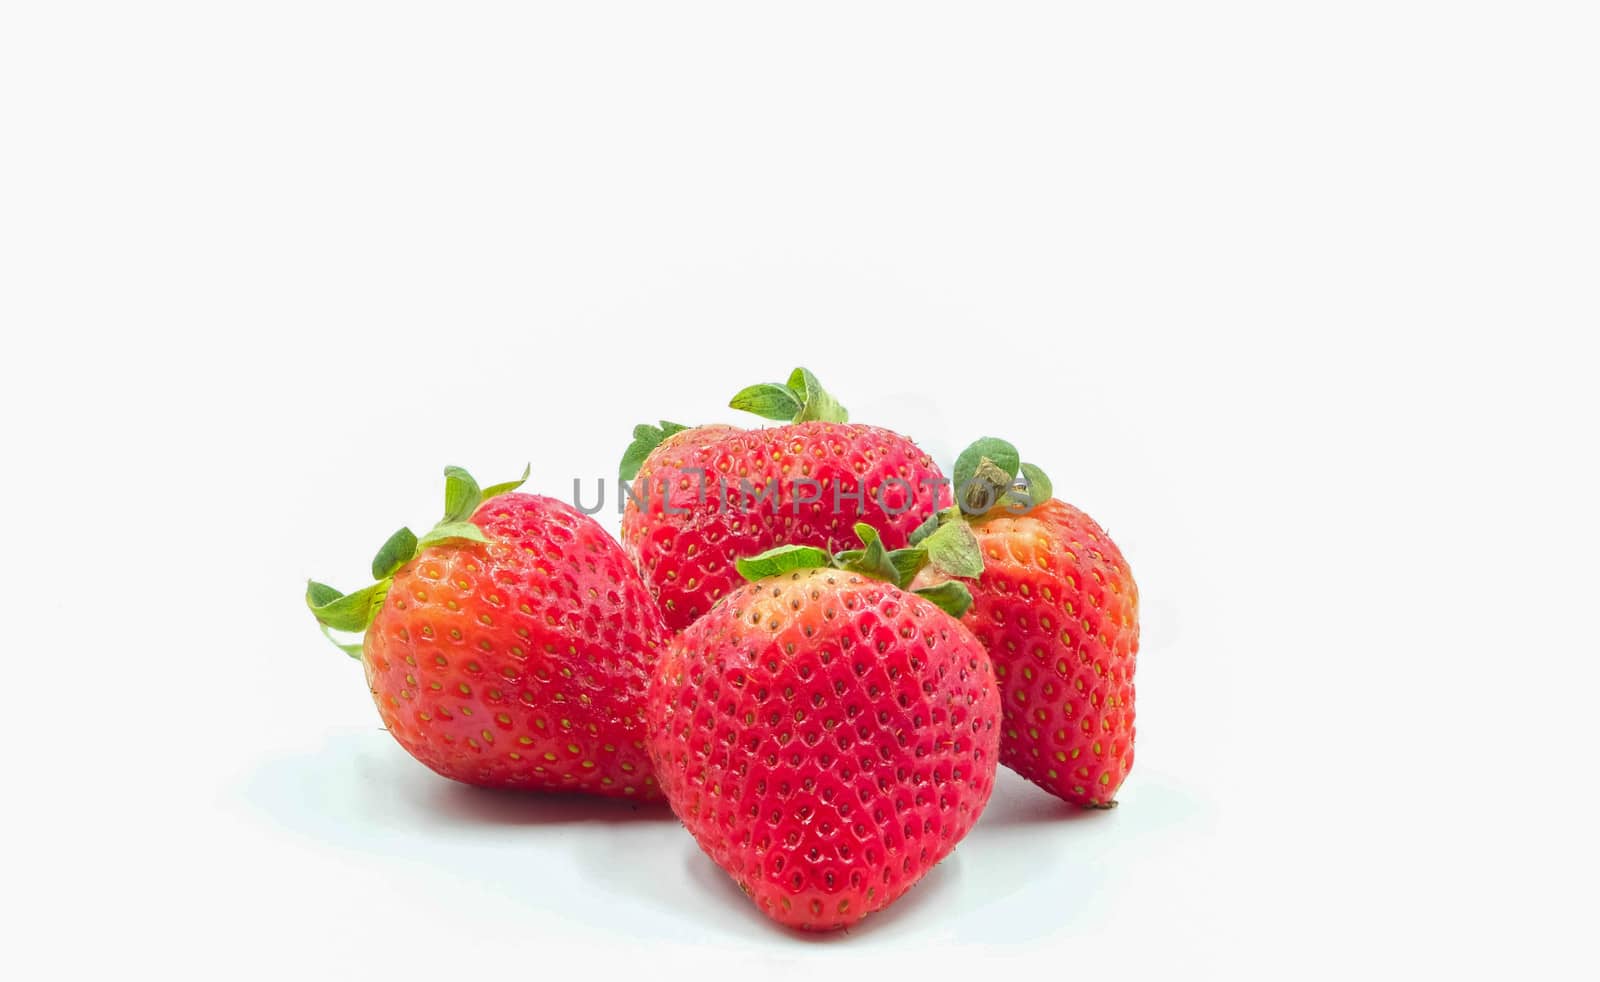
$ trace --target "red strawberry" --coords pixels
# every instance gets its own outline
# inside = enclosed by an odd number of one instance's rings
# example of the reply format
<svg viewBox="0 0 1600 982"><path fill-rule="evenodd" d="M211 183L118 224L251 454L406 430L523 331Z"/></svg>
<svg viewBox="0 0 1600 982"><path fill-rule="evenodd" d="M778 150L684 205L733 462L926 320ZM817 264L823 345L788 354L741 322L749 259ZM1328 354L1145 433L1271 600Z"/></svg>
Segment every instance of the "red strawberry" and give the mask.
<svg viewBox="0 0 1600 982"><path fill-rule="evenodd" d="M797 368L786 385L757 385L739 392L730 405L791 424L752 431L721 425L688 428L673 423L637 427L620 469L622 480L632 480L622 524L622 541L661 604L670 629L682 630L740 582L733 561L784 544L812 545L832 552L853 545L851 529L860 520L877 528L889 549L904 547L910 534L934 511L950 503L948 484L936 464L909 439L886 429L847 423L848 412L821 389L812 373Z"/></svg>
<svg viewBox="0 0 1600 982"><path fill-rule="evenodd" d="M667 633L658 608L622 550L597 522L566 504L547 497L510 493L521 481L481 491L467 472L451 467L447 475L447 516L420 541L406 528L395 534L373 562L377 583L348 597L313 581L306 599L323 628L366 632L363 645L340 645L364 663L368 684L387 729L415 758L445 777L481 786L580 791L645 799L659 797L644 745L644 706L649 670Z"/></svg>
<svg viewBox="0 0 1600 982"><path fill-rule="evenodd" d="M787 546L738 563L749 580L669 643L655 671L649 700L650 754L668 801L707 854L734 878L765 914L786 925L813 931L845 927L894 901L951 851L977 820L992 792L998 742L999 698L988 659L975 638L934 600L960 611L970 599L960 584L948 584L922 597L866 575L884 553L875 536L841 569L821 549Z"/></svg>
<svg viewBox="0 0 1600 982"><path fill-rule="evenodd" d="M974 603L963 619L990 654L1001 688L1005 726L1001 742L1001 762L1058 797L1088 807L1110 807L1134 760L1134 673L1139 640L1138 591L1126 561L1104 530L1077 508L1052 498L1048 478L1034 466L1020 463L1015 449L1006 442L986 437L967 450L955 467L957 494L982 551L983 572L972 588ZM912 585L932 585L948 577L930 567ZM953 508L939 517L948 522L959 512Z"/></svg>

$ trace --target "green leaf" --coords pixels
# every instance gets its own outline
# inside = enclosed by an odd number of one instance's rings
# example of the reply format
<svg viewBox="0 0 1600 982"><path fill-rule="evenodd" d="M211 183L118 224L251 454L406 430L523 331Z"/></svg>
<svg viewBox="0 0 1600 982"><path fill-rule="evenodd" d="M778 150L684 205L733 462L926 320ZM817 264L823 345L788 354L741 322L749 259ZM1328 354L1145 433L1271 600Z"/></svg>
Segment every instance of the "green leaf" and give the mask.
<svg viewBox="0 0 1600 982"><path fill-rule="evenodd" d="M897 572L896 586L906 589L928 560L928 552L921 548L907 548L891 551L888 555L888 559Z"/></svg>
<svg viewBox="0 0 1600 982"><path fill-rule="evenodd" d="M1014 472L1009 473L986 456L979 460L975 474L968 481L963 483L957 493L958 503L963 514L972 515L984 513L1001 503L1011 495L1014 484Z"/></svg>
<svg viewBox="0 0 1600 982"><path fill-rule="evenodd" d="M970 526L965 521L952 521L944 524L924 541L921 546L927 553L929 561L934 567L947 576L968 578L980 576L984 568L981 548Z"/></svg>
<svg viewBox="0 0 1600 982"><path fill-rule="evenodd" d="M959 498L962 486L978 474L980 462L986 457L1007 475L1007 484L1016 476L1020 461L1016 448L1008 442L997 438L982 437L961 452L955 464L952 479Z"/></svg>
<svg viewBox="0 0 1600 982"><path fill-rule="evenodd" d="M630 481L636 477L641 466L653 451L669 436L693 428L685 425L662 420L659 427L648 424L640 424L633 429L633 442L627 447L619 465L619 480Z"/></svg>
<svg viewBox="0 0 1600 982"><path fill-rule="evenodd" d="M925 598L952 616L959 619L970 609L973 601L970 591L964 583L952 580L937 585L916 590L914 593Z"/></svg>
<svg viewBox="0 0 1600 982"><path fill-rule="evenodd" d="M803 367L793 370L787 384L767 383L750 386L738 392L730 402L731 407L777 421L797 423L807 421L848 422L848 411L821 386L813 373Z"/></svg>
<svg viewBox="0 0 1600 982"><path fill-rule="evenodd" d="M619 465L619 480L633 480L637 475L640 468L649 455L666 436L661 429L647 424L640 424L633 429L633 440L626 449Z"/></svg>
<svg viewBox="0 0 1600 982"><path fill-rule="evenodd" d="M854 529L865 548L841 553L836 558L840 568L876 579L898 584L898 570L890 560L877 531L868 523L856 523Z"/></svg>
<svg viewBox="0 0 1600 982"><path fill-rule="evenodd" d="M464 540L485 543L489 541L480 528L470 521L440 523L421 538L419 546L423 547L451 540Z"/></svg>
<svg viewBox="0 0 1600 982"><path fill-rule="evenodd" d="M736 559L736 568L747 581L753 582L799 569L826 568L832 565L832 557L824 550L810 546L786 545L775 548L751 557Z"/></svg>
<svg viewBox="0 0 1600 982"><path fill-rule="evenodd" d="M313 609L327 604L343 596L342 592L328 585L312 580L308 580L306 599L307 605Z"/></svg>
<svg viewBox="0 0 1600 982"><path fill-rule="evenodd" d="M730 407L742 411L750 412L763 418L790 423L799 414L803 406L802 400L792 389L783 385L765 383L750 386L737 393L729 403Z"/></svg>
<svg viewBox="0 0 1600 982"><path fill-rule="evenodd" d="M317 621L325 627L355 633L364 631L387 594L390 581L382 580L352 594L340 595L332 587L309 580L305 600Z"/></svg>
<svg viewBox="0 0 1600 982"><path fill-rule="evenodd" d="M385 542L373 559L371 569L374 580L381 580L389 577L415 556L418 545L417 536L407 527L402 527Z"/></svg>
<svg viewBox="0 0 1600 982"><path fill-rule="evenodd" d="M525 468L524 472L520 478L513 481L500 483L483 490L481 496L481 500L486 501L499 495L514 491L522 486L527 480L531 473L531 462Z"/></svg>
<svg viewBox="0 0 1600 982"><path fill-rule="evenodd" d="M467 471L460 467L450 466L445 468L446 485L445 514L440 525L466 521L482 500L482 493L477 483Z"/></svg>
<svg viewBox="0 0 1600 982"><path fill-rule="evenodd" d="M1053 487L1048 477L1043 470L1030 463L1021 463L1021 481L1025 486L1025 490L1015 490L1008 496L1022 506L1022 510L1026 511L1053 498Z"/></svg>
<svg viewBox="0 0 1600 982"><path fill-rule="evenodd" d="M787 384L802 403L800 410L792 417L792 422L821 421L843 423L849 420L848 410L822 388L816 377L807 369L800 367L793 371Z"/></svg>
<svg viewBox="0 0 1600 982"><path fill-rule="evenodd" d="M909 538L909 546L917 546L938 529L941 520L939 513L935 512L913 531Z"/></svg>

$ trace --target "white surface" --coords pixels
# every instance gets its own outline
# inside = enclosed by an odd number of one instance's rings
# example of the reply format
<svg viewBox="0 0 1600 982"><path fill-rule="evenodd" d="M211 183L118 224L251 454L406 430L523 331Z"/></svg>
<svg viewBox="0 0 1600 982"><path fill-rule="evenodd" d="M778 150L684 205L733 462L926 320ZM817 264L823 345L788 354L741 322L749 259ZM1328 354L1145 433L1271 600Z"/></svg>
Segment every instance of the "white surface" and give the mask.
<svg viewBox="0 0 1600 982"><path fill-rule="evenodd" d="M782 16L737 6L315 4L8 4L0 17L0 324L4 337L6 766L6 957L36 975L160 971L174 977L581 978L624 972L695 978L870 968L912 979L969 967L985 979L1594 968L1575 943L1593 907L1596 482L1596 25L1592 5L1541 3L811 5ZM299 601L308 574L351 586L394 526L433 520L445 462L496 480L534 461L533 489L566 496L572 477L610 475L634 421L731 419L730 393L808 364L860 418L908 431L943 458L977 434L1008 435L1123 545L1145 595L1136 764L1116 813L1061 819L1051 802L1011 779L967 842L897 907L844 936L808 943L765 924L662 812L473 794L423 773L380 732L357 669L322 642Z"/></svg>

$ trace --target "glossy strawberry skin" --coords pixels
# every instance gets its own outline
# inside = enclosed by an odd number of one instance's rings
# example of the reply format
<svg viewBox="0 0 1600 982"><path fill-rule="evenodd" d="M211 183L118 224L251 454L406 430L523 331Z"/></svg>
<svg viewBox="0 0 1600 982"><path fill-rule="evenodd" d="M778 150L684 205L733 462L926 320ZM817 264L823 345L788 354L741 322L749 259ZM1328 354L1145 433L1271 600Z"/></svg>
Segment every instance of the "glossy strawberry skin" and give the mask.
<svg viewBox="0 0 1600 982"><path fill-rule="evenodd" d="M977 820L992 792L999 740L999 696L986 653L960 623L924 599L852 573L820 568L788 573L738 589L669 644L656 668L649 701L650 754L668 801L707 854L732 876L765 914L788 926L815 931L845 927L894 901L955 846Z"/></svg>
<svg viewBox="0 0 1600 982"><path fill-rule="evenodd" d="M485 787L578 791L644 800L659 797L644 742L644 710L650 669L667 634L656 603L618 544L595 521L556 499L512 492L485 501L471 517L490 541L487 545L459 540L428 547L398 571L366 635L362 657L370 689L387 728L408 752L442 776Z"/></svg>
<svg viewBox="0 0 1600 982"><path fill-rule="evenodd" d="M903 548L910 534L936 509L949 506L951 493L938 466L908 438L884 429L864 425L814 421L756 430L722 426L699 427L670 435L642 464L625 507L621 539L660 603L670 629L682 630L742 582L733 561L785 544L816 546L831 552L858 546L853 525L863 520L878 530L887 549ZM775 514L770 499L754 504L740 492L742 479L758 494L774 479L783 498ZM815 480L820 501L796 506L797 479ZM721 501L722 480L727 483L726 508Z"/></svg>
<svg viewBox="0 0 1600 982"><path fill-rule="evenodd" d="M1133 763L1135 730L1134 673L1139 642L1138 591L1128 566L1117 546L1089 516L1062 501L1052 500L1022 516L992 517L974 524L986 568L972 589L974 603L963 619L990 654L1001 689L1003 712L1001 762L1056 796L1086 807L1109 807ZM924 585L931 579L925 575L915 585Z"/></svg>

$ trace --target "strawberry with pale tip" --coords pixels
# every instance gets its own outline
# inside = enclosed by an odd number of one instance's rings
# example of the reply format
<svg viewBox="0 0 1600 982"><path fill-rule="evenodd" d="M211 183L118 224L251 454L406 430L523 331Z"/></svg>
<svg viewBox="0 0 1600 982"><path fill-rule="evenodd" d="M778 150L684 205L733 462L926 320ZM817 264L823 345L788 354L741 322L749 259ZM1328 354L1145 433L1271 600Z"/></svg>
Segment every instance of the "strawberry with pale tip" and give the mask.
<svg viewBox="0 0 1600 982"><path fill-rule="evenodd" d="M671 641L656 668L648 701L652 763L670 804L705 852L735 880L763 913L782 924L805 930L841 929L892 903L956 846L976 822L992 793L999 741L999 697L987 654L957 618L972 598L959 580L912 592L897 585L923 567L967 573L979 562L971 533L941 531L933 546L888 551L873 528L860 525L861 547L833 556L816 547L784 545L736 564L747 582Z"/></svg>

